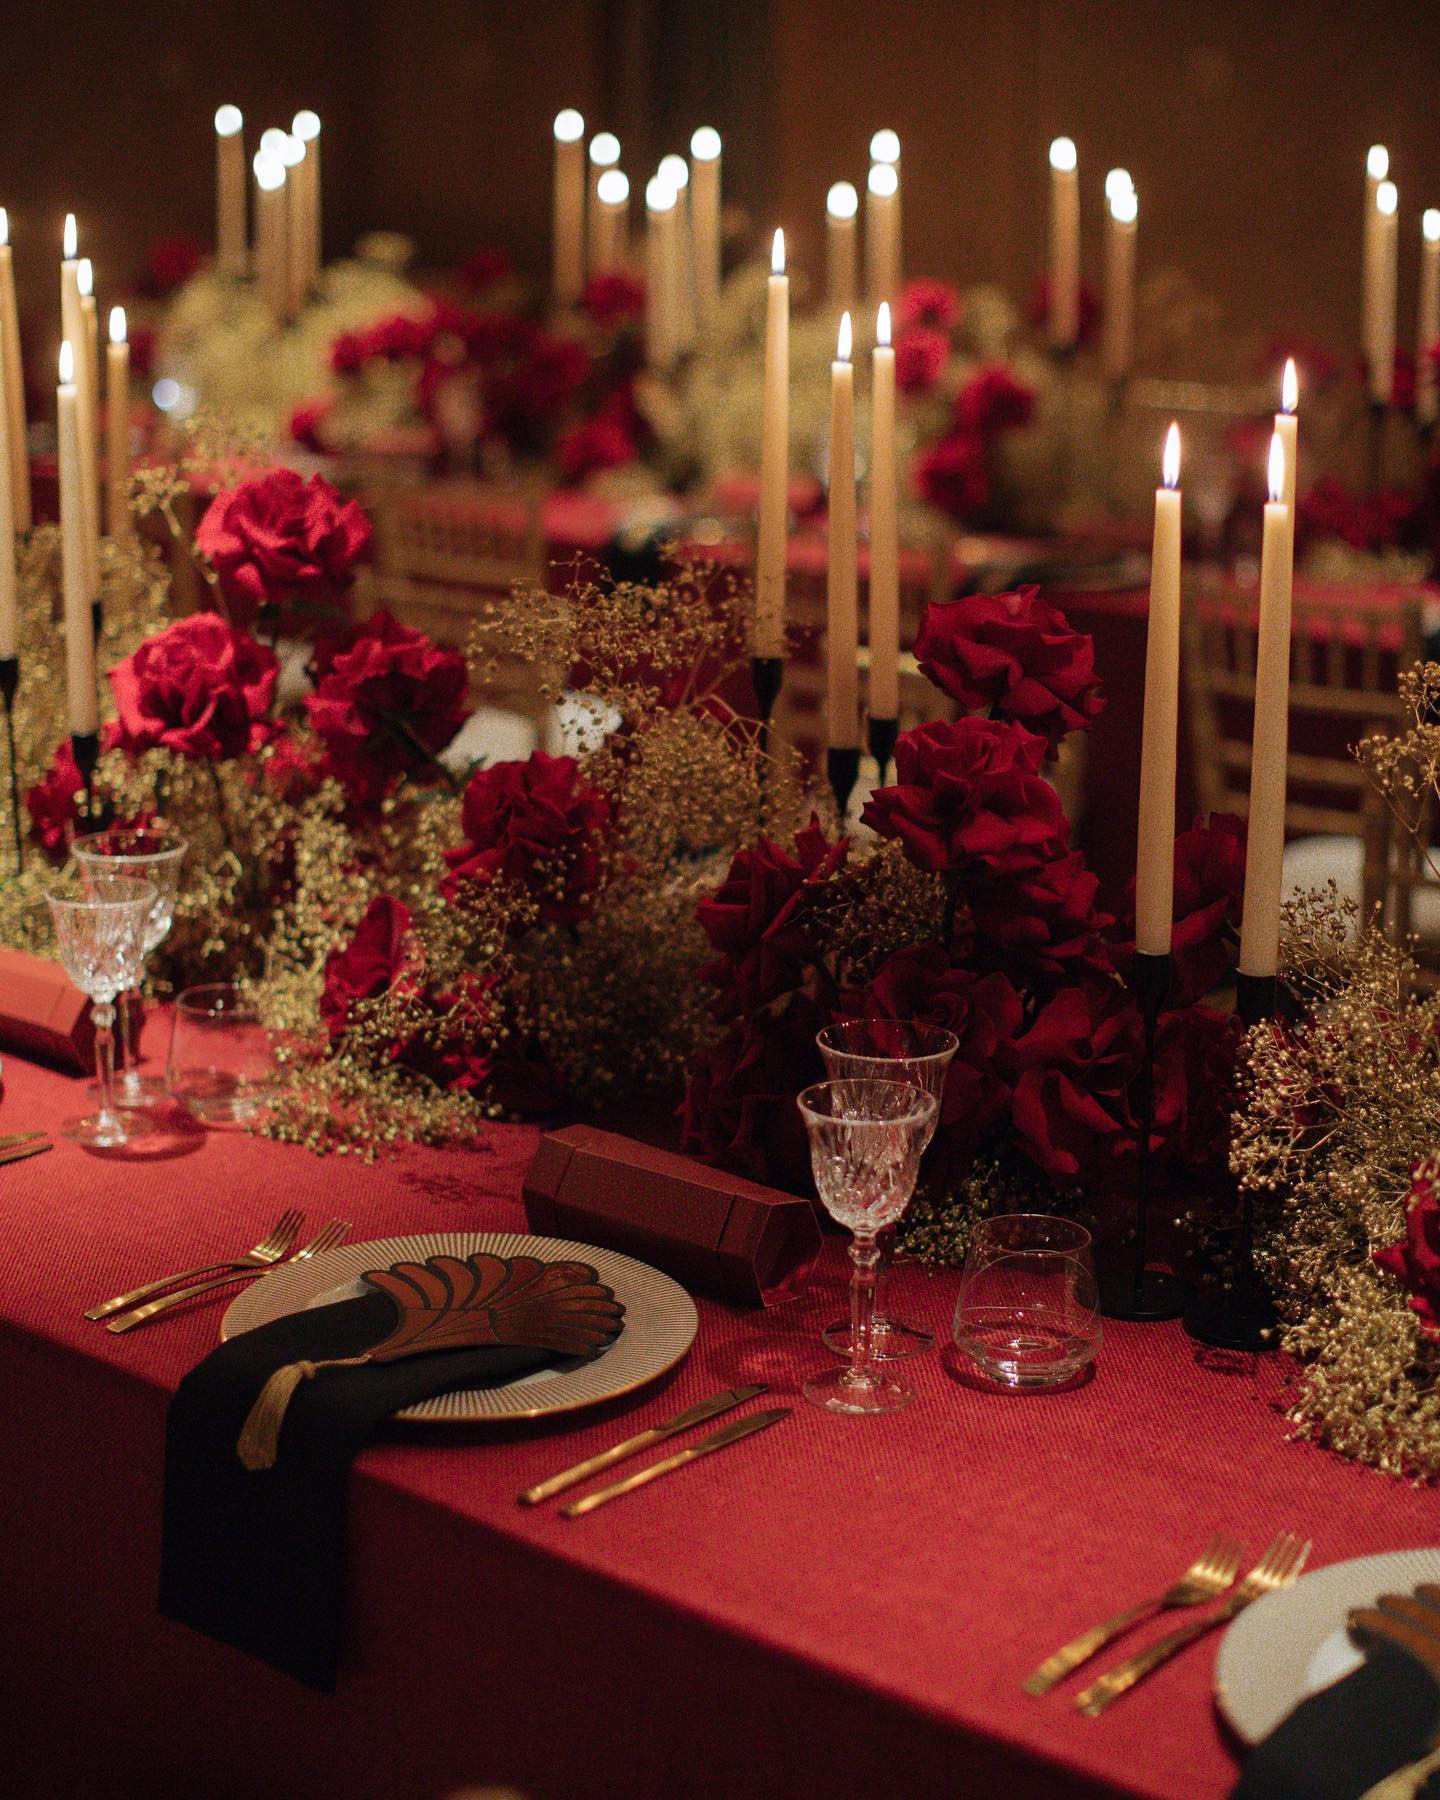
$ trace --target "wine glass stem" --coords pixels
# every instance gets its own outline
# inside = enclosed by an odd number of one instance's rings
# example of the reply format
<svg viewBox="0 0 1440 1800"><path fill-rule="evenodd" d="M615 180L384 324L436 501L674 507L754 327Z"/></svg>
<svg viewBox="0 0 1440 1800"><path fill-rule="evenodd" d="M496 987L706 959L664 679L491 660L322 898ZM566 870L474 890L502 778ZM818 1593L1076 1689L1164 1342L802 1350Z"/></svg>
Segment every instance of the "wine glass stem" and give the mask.
<svg viewBox="0 0 1440 1800"><path fill-rule="evenodd" d="M882 1330L887 1320L884 1302L884 1295L892 1262L896 1229L892 1226L883 1229L876 1234L877 1256L874 1277L874 1314L876 1322L881 1324Z"/></svg>
<svg viewBox="0 0 1440 1800"><path fill-rule="evenodd" d="M117 1008L118 1066L122 1076L131 1065L132 1051L131 991L127 989L119 995Z"/></svg>
<svg viewBox="0 0 1440 1800"><path fill-rule="evenodd" d="M879 1248L874 1234L855 1234L850 1247L852 1270L851 1293L851 1363L848 1378L851 1385L867 1385L872 1378L874 1318Z"/></svg>
<svg viewBox="0 0 1440 1800"><path fill-rule="evenodd" d="M99 1104L98 1122L104 1128L114 1127L119 1123L114 1104L114 1036L113 1029L115 1010L113 1004L97 1002L94 1006L95 1048Z"/></svg>

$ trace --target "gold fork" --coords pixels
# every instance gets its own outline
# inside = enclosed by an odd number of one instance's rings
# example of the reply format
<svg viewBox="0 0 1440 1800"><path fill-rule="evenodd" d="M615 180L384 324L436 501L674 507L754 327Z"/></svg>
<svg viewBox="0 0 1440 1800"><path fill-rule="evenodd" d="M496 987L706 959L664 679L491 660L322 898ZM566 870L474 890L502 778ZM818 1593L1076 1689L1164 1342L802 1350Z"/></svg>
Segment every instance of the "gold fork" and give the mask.
<svg viewBox="0 0 1440 1800"><path fill-rule="evenodd" d="M214 1279L197 1284L163 1296L108 1322L106 1329L113 1333L123 1333L183 1302L244 1279L256 1271L245 1269L233 1271ZM278 1262L276 1267L288 1267L309 1259L342 1243L351 1229L347 1222L332 1219L311 1242Z"/></svg>
<svg viewBox="0 0 1440 1800"><path fill-rule="evenodd" d="M1243 1580L1217 1608L1169 1633L1098 1678L1078 1695L1074 1704L1089 1716L1096 1716L1153 1671L1213 1629L1237 1616L1247 1605L1269 1593L1291 1585L1303 1569L1312 1544L1287 1533L1277 1537Z"/></svg>
<svg viewBox="0 0 1440 1800"><path fill-rule="evenodd" d="M1145 1599L1084 1632L1047 1658L1023 1683L1024 1691L1034 1696L1042 1695L1139 1620L1164 1610L1195 1606L1220 1597L1234 1582L1245 1548L1236 1540L1217 1533L1180 1578L1160 1596Z"/></svg>
<svg viewBox="0 0 1440 1800"><path fill-rule="evenodd" d="M124 1310L166 1289L218 1270L242 1270L267 1267L279 1261L291 1248L303 1222L304 1214L296 1209L286 1209L269 1233L250 1250L235 1260L220 1258L194 1268L165 1276L107 1300L87 1310L84 1315L87 1320L97 1321Z"/></svg>

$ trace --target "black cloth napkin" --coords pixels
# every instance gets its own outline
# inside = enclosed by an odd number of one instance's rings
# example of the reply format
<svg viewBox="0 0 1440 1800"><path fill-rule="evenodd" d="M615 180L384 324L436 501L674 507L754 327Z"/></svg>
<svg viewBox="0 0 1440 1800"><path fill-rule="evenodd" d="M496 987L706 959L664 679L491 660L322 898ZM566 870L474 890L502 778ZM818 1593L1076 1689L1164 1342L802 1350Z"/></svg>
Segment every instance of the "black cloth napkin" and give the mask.
<svg viewBox="0 0 1440 1800"><path fill-rule="evenodd" d="M276 1467L251 1473L240 1462L235 1445L251 1405L272 1371L290 1362L356 1354L384 1340L396 1323L396 1306L379 1292L290 1315L225 1342L184 1378L170 1406L167 1423L160 1612L252 1654L317 1690L334 1691L342 1627L348 1475L351 1462L382 1421L414 1402L451 1389L495 1385L560 1359L544 1349L501 1347L446 1351L351 1369L327 1369L299 1385L285 1416Z"/></svg>
<svg viewBox="0 0 1440 1800"><path fill-rule="evenodd" d="M1369 1653L1361 1667L1330 1687L1304 1700L1252 1753L1231 1800L1354 1800L1385 1776L1427 1754L1440 1730L1440 1686L1419 1662L1390 1645L1379 1645ZM1440 1795L1440 1780L1433 1776L1420 1791L1429 1800Z"/></svg>

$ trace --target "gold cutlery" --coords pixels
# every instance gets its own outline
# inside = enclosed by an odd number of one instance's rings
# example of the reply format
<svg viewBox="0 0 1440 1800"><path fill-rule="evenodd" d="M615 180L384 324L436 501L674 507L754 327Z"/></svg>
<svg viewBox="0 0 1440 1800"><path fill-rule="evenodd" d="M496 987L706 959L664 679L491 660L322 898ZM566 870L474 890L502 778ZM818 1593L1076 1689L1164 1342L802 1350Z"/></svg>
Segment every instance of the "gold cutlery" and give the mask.
<svg viewBox="0 0 1440 1800"><path fill-rule="evenodd" d="M272 1230L249 1251L234 1259L220 1258L194 1268L165 1276L98 1304L85 1312L85 1319L97 1321L133 1306L166 1289L219 1270L242 1270L268 1267L279 1261L291 1248L303 1222L303 1212L289 1208L277 1221Z"/></svg>
<svg viewBox="0 0 1440 1800"><path fill-rule="evenodd" d="M22 1144L49 1137L44 1131L37 1130L0 1136L0 1151Z"/></svg>
<svg viewBox="0 0 1440 1800"><path fill-rule="evenodd" d="M522 1492L517 1498L519 1504L536 1505L548 1500L572 1486L602 1472L616 1464L768 1390L768 1384L757 1383L724 1391L696 1404L654 1427L645 1430L597 1454Z"/></svg>
<svg viewBox="0 0 1440 1800"><path fill-rule="evenodd" d="M603 1488L561 1508L561 1515L568 1518L580 1517L613 1499L629 1493L664 1474L671 1472L779 1422L790 1415L792 1408L778 1407L749 1414L711 1434L694 1445L661 1460L610 1486Z"/></svg>
<svg viewBox="0 0 1440 1800"><path fill-rule="evenodd" d="M1255 1600L1292 1584L1302 1571L1312 1546L1289 1533L1278 1535L1255 1566L1219 1606L1198 1619L1181 1626L1101 1676L1078 1695L1074 1704L1089 1716L1098 1716L1123 1694L1192 1643L1233 1618Z"/></svg>
<svg viewBox="0 0 1440 1800"><path fill-rule="evenodd" d="M123 1333L184 1302L215 1290L249 1278L255 1274L273 1271L248 1268L233 1269L224 1275L167 1294L107 1322L106 1329L113 1333ZM303 1262L344 1242L350 1228L347 1222L332 1220L307 1245L278 1261L273 1267L282 1268Z"/></svg>
<svg viewBox="0 0 1440 1800"><path fill-rule="evenodd" d="M0 1149L0 1165L15 1162L49 1150L54 1147L52 1141L48 1137L37 1140L18 1144L12 1144L6 1148Z"/></svg>
<svg viewBox="0 0 1440 1800"><path fill-rule="evenodd" d="M1179 1579L1161 1595L1141 1601L1084 1632L1047 1658L1023 1683L1024 1691L1036 1697L1044 1694L1110 1642L1140 1620L1164 1610L1196 1606L1218 1598L1234 1583L1245 1549L1238 1541L1218 1533Z"/></svg>

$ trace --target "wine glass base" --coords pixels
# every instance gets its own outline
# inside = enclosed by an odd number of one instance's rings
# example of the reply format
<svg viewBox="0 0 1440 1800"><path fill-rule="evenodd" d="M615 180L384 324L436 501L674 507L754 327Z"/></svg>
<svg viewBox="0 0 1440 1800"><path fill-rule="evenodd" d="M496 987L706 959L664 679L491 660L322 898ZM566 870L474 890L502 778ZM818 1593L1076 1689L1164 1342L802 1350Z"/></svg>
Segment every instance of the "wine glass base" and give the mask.
<svg viewBox="0 0 1440 1800"><path fill-rule="evenodd" d="M909 1385L893 1376L877 1375L859 1384L853 1380L849 1368L828 1370L806 1379L801 1390L808 1401L825 1410L850 1415L865 1415L896 1411L908 1405L916 1395Z"/></svg>
<svg viewBox="0 0 1440 1800"><path fill-rule="evenodd" d="M883 1362L899 1360L933 1351L936 1345L934 1334L915 1325L877 1315L873 1321L872 1342L872 1359ZM822 1332L822 1339L828 1349L847 1358L852 1356L851 1323L848 1317L834 1322Z"/></svg>
<svg viewBox="0 0 1440 1800"><path fill-rule="evenodd" d="M104 1149L117 1148L150 1134L154 1128L151 1120L142 1112L118 1109L112 1117L103 1121L97 1113L65 1120L59 1128L60 1135L68 1140L91 1148Z"/></svg>
<svg viewBox="0 0 1440 1800"><path fill-rule="evenodd" d="M152 1109L169 1105L172 1099L166 1080L160 1076L150 1076L131 1071L123 1075L117 1074L114 1086L116 1104L121 1108ZM98 1100L98 1083L91 1082L86 1089L88 1099Z"/></svg>

